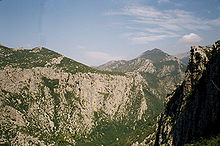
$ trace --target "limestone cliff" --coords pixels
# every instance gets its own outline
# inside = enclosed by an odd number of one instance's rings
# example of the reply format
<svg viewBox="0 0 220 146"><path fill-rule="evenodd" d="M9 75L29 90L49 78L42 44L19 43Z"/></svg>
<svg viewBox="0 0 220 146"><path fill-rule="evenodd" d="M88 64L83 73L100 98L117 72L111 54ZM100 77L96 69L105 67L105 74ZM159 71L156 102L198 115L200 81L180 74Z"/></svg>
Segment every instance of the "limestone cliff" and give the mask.
<svg viewBox="0 0 220 146"><path fill-rule="evenodd" d="M200 46L192 47L190 57L188 68L187 66L186 76L183 82L167 99L165 111L158 119L157 131L156 136L155 145L177 145L175 146L183 145L187 143L191 143L201 138L205 138L217 135L220 131L220 127L219 125L220 119L220 57L220 40L211 47L202 47Z"/></svg>
<svg viewBox="0 0 220 146"><path fill-rule="evenodd" d="M154 89L152 89L139 73L119 73L99 71L74 61L48 49L39 47L29 50L24 49L8 48L4 46L0 46L0 144L19 145L76 145L106 145L113 144L117 145L126 144L130 144L147 136L151 131L154 118L162 108L158 98Z"/></svg>

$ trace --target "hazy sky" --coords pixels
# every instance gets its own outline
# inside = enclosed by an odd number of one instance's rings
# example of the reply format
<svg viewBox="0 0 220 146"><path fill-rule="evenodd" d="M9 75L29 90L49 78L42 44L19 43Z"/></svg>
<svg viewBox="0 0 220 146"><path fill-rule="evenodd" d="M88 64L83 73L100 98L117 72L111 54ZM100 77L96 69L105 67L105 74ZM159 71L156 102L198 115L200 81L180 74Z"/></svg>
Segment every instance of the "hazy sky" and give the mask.
<svg viewBox="0 0 220 146"><path fill-rule="evenodd" d="M206 45L211 44L220 39L220 0L0 0L0 43L10 47L17 47L22 46L25 48L32 48L38 46L44 46L82 63L89 65L98 65L114 59L130 59L135 57L147 50L158 48L170 54L175 54L188 51L191 45Z"/></svg>

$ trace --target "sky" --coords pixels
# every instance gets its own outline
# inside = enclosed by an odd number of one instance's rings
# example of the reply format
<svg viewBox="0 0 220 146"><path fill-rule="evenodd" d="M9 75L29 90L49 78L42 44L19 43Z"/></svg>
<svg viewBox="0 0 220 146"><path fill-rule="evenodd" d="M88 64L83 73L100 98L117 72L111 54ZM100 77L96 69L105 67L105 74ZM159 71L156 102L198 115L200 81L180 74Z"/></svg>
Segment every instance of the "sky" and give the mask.
<svg viewBox="0 0 220 146"><path fill-rule="evenodd" d="M39 46L43 46L82 63L92 66L100 65L111 60L132 59L138 56L142 53L153 48L158 48L169 54L173 55L186 52L190 50L190 46L195 45L210 45L220 39L220 0L0 0L0 43L11 48L16 48L23 47L29 49Z"/></svg>

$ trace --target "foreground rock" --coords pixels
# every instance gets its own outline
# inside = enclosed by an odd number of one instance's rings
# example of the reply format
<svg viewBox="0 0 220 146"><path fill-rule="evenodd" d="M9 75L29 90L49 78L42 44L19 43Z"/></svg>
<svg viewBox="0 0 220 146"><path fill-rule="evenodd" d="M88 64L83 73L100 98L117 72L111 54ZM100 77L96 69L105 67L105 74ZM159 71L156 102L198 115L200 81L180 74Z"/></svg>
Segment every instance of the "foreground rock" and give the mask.
<svg viewBox="0 0 220 146"><path fill-rule="evenodd" d="M220 128L219 124L220 118L220 56L220 40L211 47L192 47L190 57L189 64L186 73L185 79L181 85L167 98L167 102L166 106L165 111L158 119L158 123L156 136L155 145L177 145L175 146L183 145L187 143L191 143L198 140L202 137L203 138L209 138L210 136L214 136L220 133Z"/></svg>

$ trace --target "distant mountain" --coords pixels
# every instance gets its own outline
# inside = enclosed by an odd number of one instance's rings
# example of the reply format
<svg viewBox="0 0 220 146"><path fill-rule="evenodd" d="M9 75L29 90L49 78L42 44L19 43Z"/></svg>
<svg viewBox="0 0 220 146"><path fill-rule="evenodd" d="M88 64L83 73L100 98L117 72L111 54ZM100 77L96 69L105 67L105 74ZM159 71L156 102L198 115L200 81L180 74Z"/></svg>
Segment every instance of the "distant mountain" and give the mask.
<svg viewBox="0 0 220 146"><path fill-rule="evenodd" d="M147 59L151 60L152 62L156 62L160 61L164 59L168 56L171 56L165 53L159 49L155 48L156 49L149 50L140 55L138 58Z"/></svg>
<svg viewBox="0 0 220 146"><path fill-rule="evenodd" d="M146 81L150 87L150 88L154 89L157 94L160 98L164 98L165 97L167 93L171 92L179 82L181 82L184 77L184 73L186 69L186 65L181 61L179 59L164 52L159 49L152 49L154 50L149 50L141 54L141 55L134 59L127 61L123 60L117 61L112 61L105 64L97 67L97 69L110 71L121 72L125 73L134 72L139 73Z"/></svg>
<svg viewBox="0 0 220 146"><path fill-rule="evenodd" d="M111 61L107 63L97 67L97 69L102 70L114 71L123 72L143 71L146 72L154 72L155 70L153 63L157 63L169 56L171 56L167 54L158 49L152 49L154 50L149 50L145 52L138 57L134 59L127 61L123 60L115 61Z"/></svg>
<svg viewBox="0 0 220 146"><path fill-rule="evenodd" d="M166 98L166 106L165 110L158 119L158 125L157 131L155 135L155 145L174 145L176 146L188 144L199 145L220 145L219 137L220 139L220 128L219 124L220 120L220 41L217 41L212 47L208 46L203 47L199 46L195 46L191 48L188 68L187 66L186 76L182 84L178 86L176 90Z"/></svg>
<svg viewBox="0 0 220 146"><path fill-rule="evenodd" d="M154 50L149 50L143 53L138 57L134 59L127 61L123 60L115 61L111 61L105 64L101 65L97 67L96 68L100 70L116 71L121 72L129 72L140 71L147 72L151 73L156 71L155 70L158 63L159 64L168 61L176 61L181 65L183 65L182 67L185 69L183 64L182 62L173 56L170 55L164 52L159 49L152 49Z"/></svg>
<svg viewBox="0 0 220 146"><path fill-rule="evenodd" d="M186 52L184 53L183 53L175 55L175 56L181 60L181 61L187 65L189 61L190 52Z"/></svg>

